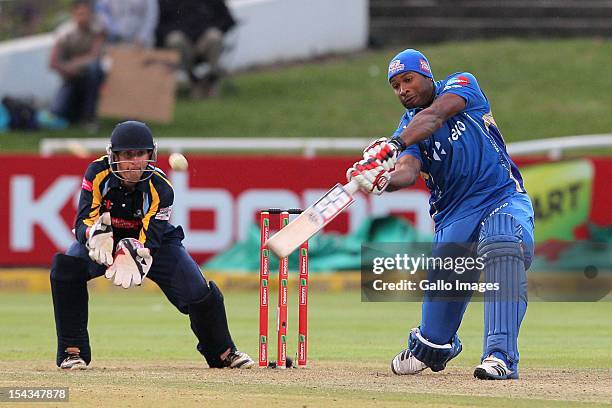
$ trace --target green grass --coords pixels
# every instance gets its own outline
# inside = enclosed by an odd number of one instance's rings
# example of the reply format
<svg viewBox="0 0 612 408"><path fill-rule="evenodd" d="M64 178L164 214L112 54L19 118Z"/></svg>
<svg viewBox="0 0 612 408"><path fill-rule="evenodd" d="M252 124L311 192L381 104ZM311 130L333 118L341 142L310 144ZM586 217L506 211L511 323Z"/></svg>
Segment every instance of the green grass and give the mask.
<svg viewBox="0 0 612 408"><path fill-rule="evenodd" d="M427 372L415 377L392 376L388 367L389 361L404 345L407 331L419 322L420 305L416 303L362 303L358 292L334 293L313 293L310 300L309 321L310 336L309 369L281 371L267 370L232 371L204 370L205 365L195 348L195 340L188 327L188 319L178 313L160 293L114 290L109 293L91 293L89 327L94 359L94 369L79 373L62 373L54 369L55 337L51 300L48 294L3 293L0 297L0 386L70 386L71 399L77 406L119 406L202 406L272 406L404 406L408 402L415 406L492 406L507 407L530 406L602 406L610 402L612 371L609 347L612 330L609 319L612 312L612 303L531 303L521 334L521 380L508 382L481 382L470 377L473 367L479 360L482 337L482 304L474 303L469 308L460 331L465 351L442 373ZM239 347L253 356L257 356L257 293L229 291L225 295L232 334ZM288 351L291 356L295 351L296 333L295 302L290 304ZM270 333L274 337L275 325L271 318Z"/></svg>
<svg viewBox="0 0 612 408"><path fill-rule="evenodd" d="M175 113L175 122L169 125L153 125L156 137L375 137L392 133L403 111L386 82L386 67L389 60L399 49L393 49L331 58L319 61L241 73L231 78L231 89L227 87L221 98L202 101L179 99ZM421 49L428 56L437 79L460 70L474 73L490 101L497 121L507 141L511 141L579 134L608 133L612 131L612 116L608 113L612 102L612 79L606 68L612 66L612 42L605 40L573 39L551 41L506 40L451 43L428 45L410 44ZM78 128L60 132L12 133L0 134L0 152L23 151L36 152L39 141L42 137L89 137ZM115 121L106 119L102 123L101 137L107 137Z"/></svg>
<svg viewBox="0 0 612 408"><path fill-rule="evenodd" d="M116 290L111 293L93 293L90 297L90 331L95 357L101 359L129 358L139 360L198 360L187 318L176 311L163 295ZM313 359L325 361L358 361L372 363L388 360L403 346L409 329L419 324L420 303L362 303L358 292L342 293L312 293L309 307L311 344L310 353ZM557 303L531 302L521 336L521 361L524 366L544 368L612 368L609 349L612 336L612 325L609 320L612 310L612 302L586 303ZM55 336L50 295L32 294L3 294L0 298L0 327L5 328L0 340L0 360L51 360L55 350ZM257 293L232 291L225 295L233 335L240 348L252 355L257 355ZM469 307L460 331L465 350L452 365L471 368L477 361L481 351L482 303L473 303ZM289 349L295 351L296 307L290 307ZM580 333L581 351L576 353L576 333ZM270 327L275 328L272 307ZM293 292L291 299L298 298Z"/></svg>

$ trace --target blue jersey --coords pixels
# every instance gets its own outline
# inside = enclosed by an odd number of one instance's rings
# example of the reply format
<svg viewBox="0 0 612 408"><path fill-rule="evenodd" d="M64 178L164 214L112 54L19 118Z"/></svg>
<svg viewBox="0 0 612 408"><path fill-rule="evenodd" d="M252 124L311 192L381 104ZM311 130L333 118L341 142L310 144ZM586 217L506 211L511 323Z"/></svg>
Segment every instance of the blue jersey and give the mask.
<svg viewBox="0 0 612 408"><path fill-rule="evenodd" d="M442 127L426 139L408 147L400 156L409 154L419 159L421 163L421 172L431 193L430 202L430 213L436 225L436 230L455 221L480 211L484 212L496 203L513 194L525 192L522 178L518 169L507 153L505 143L491 113L489 102L472 74L464 72L450 75L444 80L435 83L437 97L449 92L461 96L467 103L462 111L445 122ZM421 109L407 109L393 137L398 136Z"/></svg>

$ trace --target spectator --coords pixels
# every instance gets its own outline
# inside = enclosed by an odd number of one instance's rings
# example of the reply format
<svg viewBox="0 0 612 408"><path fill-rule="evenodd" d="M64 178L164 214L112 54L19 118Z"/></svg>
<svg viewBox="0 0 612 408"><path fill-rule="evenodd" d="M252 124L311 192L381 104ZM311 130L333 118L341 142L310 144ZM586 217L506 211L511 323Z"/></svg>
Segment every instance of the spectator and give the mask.
<svg viewBox="0 0 612 408"><path fill-rule="evenodd" d="M159 6L157 0L97 0L95 8L96 13L106 32L106 40L110 43L124 43L145 48L152 48L155 43L155 30L158 23L159 15Z"/></svg>
<svg viewBox="0 0 612 408"><path fill-rule="evenodd" d="M83 122L89 131L97 131L96 118L96 111L100 87L104 77L100 62L100 58L104 35L102 27L94 20L91 6L87 0L74 0L72 4L72 19L56 29L56 39L50 55L50 68L56 71L63 78L63 83L58 93L51 109L54 114L68 121L72 124Z"/></svg>
<svg viewBox="0 0 612 408"><path fill-rule="evenodd" d="M226 5L224 0L160 0L160 20L157 32L158 46L177 49L181 54L183 68L191 82L191 93L193 98L199 98L215 96L218 92L222 71L219 62L223 47L223 39L225 34L235 25L235 21ZM208 69L205 74L199 76L195 69L202 62L208 63Z"/></svg>

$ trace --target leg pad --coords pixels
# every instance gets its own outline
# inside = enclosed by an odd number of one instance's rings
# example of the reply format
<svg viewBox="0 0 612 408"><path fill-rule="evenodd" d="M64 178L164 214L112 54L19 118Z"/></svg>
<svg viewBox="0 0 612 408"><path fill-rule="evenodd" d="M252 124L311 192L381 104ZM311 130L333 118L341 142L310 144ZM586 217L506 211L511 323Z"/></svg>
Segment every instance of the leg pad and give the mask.
<svg viewBox="0 0 612 408"><path fill-rule="evenodd" d="M505 360L510 370L516 371L519 358L518 345L518 339L519 329L527 307L527 285L523 244L523 229L513 215L504 213L497 213L485 220L481 228L478 246L478 255L484 258L484 278L487 283L498 284L499 290L487 291L484 298L484 342L482 359L492 355Z"/></svg>

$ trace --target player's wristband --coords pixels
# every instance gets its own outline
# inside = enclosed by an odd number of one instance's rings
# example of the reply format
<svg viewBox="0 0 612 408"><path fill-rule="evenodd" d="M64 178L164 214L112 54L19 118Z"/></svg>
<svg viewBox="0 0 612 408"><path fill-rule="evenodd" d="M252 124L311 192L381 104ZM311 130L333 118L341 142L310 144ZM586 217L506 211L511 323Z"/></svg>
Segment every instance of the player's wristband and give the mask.
<svg viewBox="0 0 612 408"><path fill-rule="evenodd" d="M388 142L388 143L394 147L398 152L401 152L406 149L407 146L406 145L403 140L399 137L397 137L392 139Z"/></svg>

